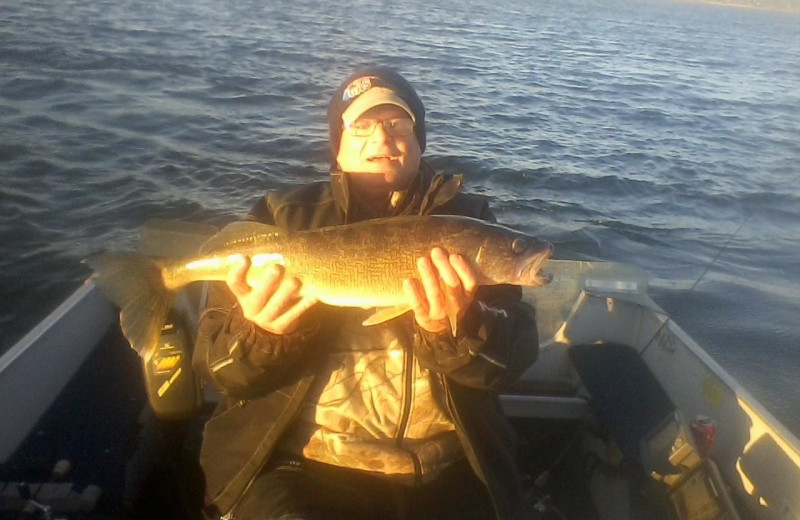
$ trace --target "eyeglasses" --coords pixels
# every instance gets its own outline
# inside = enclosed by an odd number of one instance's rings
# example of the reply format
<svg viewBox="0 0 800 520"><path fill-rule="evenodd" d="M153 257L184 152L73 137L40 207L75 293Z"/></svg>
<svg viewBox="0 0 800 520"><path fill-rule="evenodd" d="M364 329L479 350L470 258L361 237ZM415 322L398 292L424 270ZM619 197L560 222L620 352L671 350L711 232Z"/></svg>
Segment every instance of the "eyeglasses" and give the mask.
<svg viewBox="0 0 800 520"><path fill-rule="evenodd" d="M401 117L382 120L380 121L372 119L361 118L349 123L345 123L344 128L346 132L350 135L358 137L367 137L373 134L378 124L382 125L387 135L394 136L406 136L412 134L414 127L414 121L409 118Z"/></svg>

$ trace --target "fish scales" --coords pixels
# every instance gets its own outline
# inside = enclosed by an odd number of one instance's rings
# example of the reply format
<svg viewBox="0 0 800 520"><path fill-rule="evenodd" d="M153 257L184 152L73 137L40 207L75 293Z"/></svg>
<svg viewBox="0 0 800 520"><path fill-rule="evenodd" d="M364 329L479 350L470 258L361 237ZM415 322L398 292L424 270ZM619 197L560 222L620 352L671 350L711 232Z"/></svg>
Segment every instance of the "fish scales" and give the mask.
<svg viewBox="0 0 800 520"><path fill-rule="evenodd" d="M547 281L540 273L541 267L553 252L550 244L506 227L468 217L448 216L416 216L375 220L298 232L285 232L273 226L251 222L240 222L229 225L207 242L198 256L184 259L152 259L129 253L110 253L88 261L95 272L93 278L109 298L121 308L120 319L124 335L143 357L150 356L175 292L189 283L205 280L225 280L241 256L249 257L248 283L255 284L273 264L284 265L287 274L300 278L303 292L325 303L340 306L384 308L364 323L373 324L396 316L408 308L402 288L403 280L417 277L416 261L438 246L449 252L461 254L472 267L481 285L497 284L542 285ZM386 311L395 307L400 311Z"/></svg>
<svg viewBox="0 0 800 520"><path fill-rule="evenodd" d="M364 306L380 306L397 305L403 301L402 280L415 276L414 262L428 247L420 247L424 239L417 244L410 243L409 234L419 236L415 229L399 228L390 221L378 226L360 226L348 227L340 232L335 228L324 230L310 236L309 250L315 252L306 257L311 263L302 274L297 274L291 263L287 263L287 271L301 278L308 292L326 303L337 305Z"/></svg>
<svg viewBox="0 0 800 520"><path fill-rule="evenodd" d="M271 251L265 256L276 255L280 251L280 262L285 266L287 273L302 280L305 294L314 296L327 304L370 307L396 305L403 301L402 280L416 276L415 260L428 253L435 244L448 248L448 239L453 239L452 231L436 220L426 226L414 219L411 226L400 218L369 224L326 228L262 240L256 247L262 251ZM253 269L250 276L257 279L263 275L263 269Z"/></svg>

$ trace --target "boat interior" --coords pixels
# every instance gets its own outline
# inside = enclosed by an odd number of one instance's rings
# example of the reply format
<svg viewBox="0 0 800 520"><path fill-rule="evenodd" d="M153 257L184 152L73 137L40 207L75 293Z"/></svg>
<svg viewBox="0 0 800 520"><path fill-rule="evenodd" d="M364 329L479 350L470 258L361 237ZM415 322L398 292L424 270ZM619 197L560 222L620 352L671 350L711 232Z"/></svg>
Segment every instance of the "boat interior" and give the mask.
<svg viewBox="0 0 800 520"><path fill-rule="evenodd" d="M800 519L800 443L663 312L647 295L647 275L638 269L618 264L551 260L548 269L553 278L548 287L525 289L524 296L536 308L541 347L538 361L498 399L518 433L520 460L529 478L531 496L543 518L596 519ZM0 360L0 394L8 427L0 440L0 519L33 518L152 518L197 519L203 499L203 478L197 461L203 426L219 396L193 378L171 395L186 394L173 402L158 402L158 390L170 386L170 374L149 373L122 336L113 309L89 281L48 319ZM188 353L204 292L198 283L184 292L170 340L163 358ZM69 352L75 342L90 343L81 359L53 358L53 351ZM37 390L60 376L66 380L54 390Z"/></svg>

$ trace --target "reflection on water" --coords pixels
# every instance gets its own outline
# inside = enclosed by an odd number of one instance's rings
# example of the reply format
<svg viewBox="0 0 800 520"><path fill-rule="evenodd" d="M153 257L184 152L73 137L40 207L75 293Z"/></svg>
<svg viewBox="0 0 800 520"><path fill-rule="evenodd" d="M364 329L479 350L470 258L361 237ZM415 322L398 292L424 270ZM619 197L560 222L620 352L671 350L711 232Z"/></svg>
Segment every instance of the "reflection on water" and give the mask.
<svg viewBox="0 0 800 520"><path fill-rule="evenodd" d="M209 0L162 2L6 0L0 25L0 244L0 349L5 349L48 312L89 273L80 260L102 250L133 248L142 222L155 216L218 225L241 216L265 189L324 177L329 162L325 103L340 79L357 65L378 61L401 69L418 88L428 110L429 160L440 170L464 173L467 189L492 196L498 219L555 243L559 258L633 263L654 276L653 297L718 360L794 431L800 431L800 405L785 396L800 394L795 375L800 364L797 260L800 255L800 193L797 188L800 27L796 17L757 11L651 0L636 2L582 0L412 3L402 11L374 1L353 7L337 3L299 0L289 9L281 2L243 2L223 8Z"/></svg>

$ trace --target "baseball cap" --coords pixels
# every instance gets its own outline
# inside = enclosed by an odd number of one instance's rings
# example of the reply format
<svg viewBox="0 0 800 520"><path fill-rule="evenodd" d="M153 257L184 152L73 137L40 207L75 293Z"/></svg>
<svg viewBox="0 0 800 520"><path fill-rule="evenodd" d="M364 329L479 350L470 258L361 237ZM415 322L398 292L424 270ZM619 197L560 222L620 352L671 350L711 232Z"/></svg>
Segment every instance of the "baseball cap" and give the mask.
<svg viewBox="0 0 800 520"><path fill-rule="evenodd" d="M413 87L396 70L383 66L368 66L359 69L344 80L334 93L328 107L328 116L330 132L330 144L334 159L337 155L344 122L352 122L373 107L385 104L395 105L406 111L415 123L414 132L420 146L420 150L424 151L426 142L425 121L425 110L423 104Z"/></svg>

